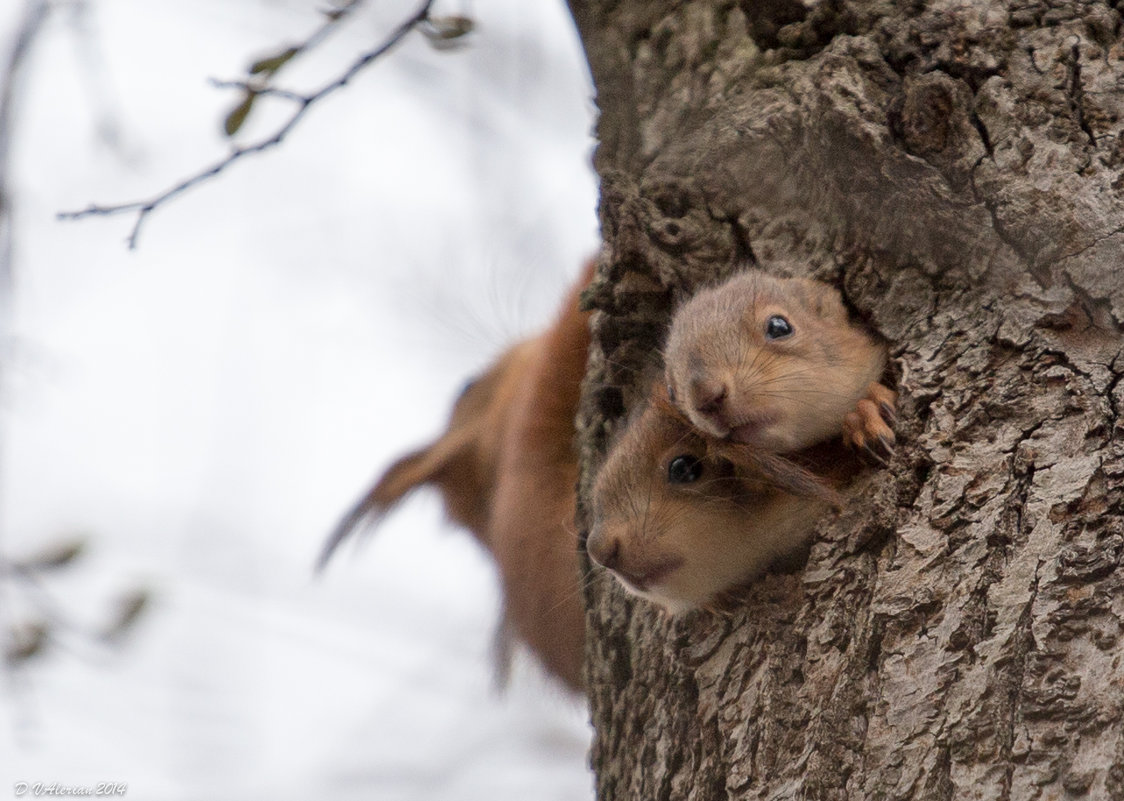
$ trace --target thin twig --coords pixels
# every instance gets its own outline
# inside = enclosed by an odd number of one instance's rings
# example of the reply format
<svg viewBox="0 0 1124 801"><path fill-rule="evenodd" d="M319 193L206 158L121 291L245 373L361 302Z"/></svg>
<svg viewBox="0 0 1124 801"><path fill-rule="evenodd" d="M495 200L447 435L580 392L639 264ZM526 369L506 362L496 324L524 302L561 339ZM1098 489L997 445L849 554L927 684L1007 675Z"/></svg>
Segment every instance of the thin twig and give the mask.
<svg viewBox="0 0 1124 801"><path fill-rule="evenodd" d="M339 23L358 8L365 0L347 0L337 7L328 17L327 21L301 44L296 47L297 51L302 52L311 49L316 46L334 30L338 27Z"/></svg>
<svg viewBox="0 0 1124 801"><path fill-rule="evenodd" d="M249 155L259 153L279 145L302 118L310 107L328 95L345 86L361 71L399 43L411 31L429 19L429 12L434 0L425 0L416 12L399 25L389 37L376 48L362 55L338 77L310 95L300 95L279 90L260 89L258 93L280 95L294 103L296 107L289 119L271 136L250 145L235 147L225 158L149 199L107 206L92 204L84 210L59 212L58 219L73 220L96 215L111 215L136 211L136 220L127 241L129 250L135 249L141 225L149 214L168 200L220 174L235 162Z"/></svg>
<svg viewBox="0 0 1124 801"><path fill-rule="evenodd" d="M307 100L306 96L294 91L263 85L252 81L238 80L224 80L212 78L208 82L214 87L220 89L237 89L249 94L275 97L303 105Z"/></svg>
<svg viewBox="0 0 1124 801"><path fill-rule="evenodd" d="M48 0L28 0L0 78L0 179L0 370L4 369L3 357L7 354L9 344L13 282L13 268L12 263L14 228L11 189L11 144L15 122L15 108L19 95L18 88L19 76L31 49L42 29L51 9ZM12 615L7 575L0 575L0 631L11 628ZM4 550L5 531L0 530L0 561ZM0 503L3 499L5 476L0 473ZM6 443L0 440L0 449ZM5 384L0 379L0 389Z"/></svg>
<svg viewBox="0 0 1124 801"><path fill-rule="evenodd" d="M10 162L10 146L14 121L14 107L17 100L16 88L21 69L50 9L48 0L33 0L26 3L24 14L18 26L14 42L0 77L0 158L0 304L8 304L11 287L11 231ZM7 321L7 315L0 315L0 319Z"/></svg>

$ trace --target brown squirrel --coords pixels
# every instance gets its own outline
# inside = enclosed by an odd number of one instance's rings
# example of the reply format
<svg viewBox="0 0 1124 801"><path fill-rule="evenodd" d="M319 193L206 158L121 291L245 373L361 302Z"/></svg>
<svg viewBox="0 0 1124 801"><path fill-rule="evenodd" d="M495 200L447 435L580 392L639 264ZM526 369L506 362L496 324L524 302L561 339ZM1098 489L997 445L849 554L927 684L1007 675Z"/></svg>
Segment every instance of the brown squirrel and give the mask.
<svg viewBox="0 0 1124 801"><path fill-rule="evenodd" d="M609 453L594 482L592 497L592 527L585 547L593 561L611 570L627 589L657 603L674 613L697 606L713 605L724 592L758 578L775 560L798 549L806 540L815 521L837 500L832 490L806 471L782 458L771 461L738 444L728 445L695 428L668 400L661 384L655 385L643 411L628 423Z"/></svg>
<svg viewBox="0 0 1124 801"><path fill-rule="evenodd" d="M654 386L646 408L626 426L599 472L593 488L593 525L586 547L592 559L612 571L628 589L674 611L715 604L728 591L755 579L777 560L804 547L818 517L840 501L831 485L853 469L838 451L838 439L880 461L892 454L895 393L878 382L886 366L886 348L848 320L838 292L825 284L801 279L778 279L751 271L696 295L673 316L665 357L666 387Z"/></svg>
<svg viewBox="0 0 1124 801"><path fill-rule="evenodd" d="M879 382L886 366L886 347L849 319L838 291L826 284L808 279L780 279L758 271L747 271L693 296L673 317L664 355L669 396L695 426L710 435L777 453L793 452L839 435L842 423L845 440L879 462L892 455L895 393Z"/></svg>
<svg viewBox="0 0 1124 801"><path fill-rule="evenodd" d="M439 488L449 517L470 530L492 556L498 568L503 589L504 617L499 633L502 640L511 634L527 644L546 669L575 691L583 686L584 616L579 580L578 540L574 525L578 468L573 442L575 420L590 339L587 313L578 310L578 293L591 281L594 265L590 263L566 298L559 316L547 330L508 349L485 373L468 385L454 406L446 431L435 441L395 461L339 523L326 542L319 562L322 567L339 544L368 519L376 521L412 490L427 483Z"/></svg>

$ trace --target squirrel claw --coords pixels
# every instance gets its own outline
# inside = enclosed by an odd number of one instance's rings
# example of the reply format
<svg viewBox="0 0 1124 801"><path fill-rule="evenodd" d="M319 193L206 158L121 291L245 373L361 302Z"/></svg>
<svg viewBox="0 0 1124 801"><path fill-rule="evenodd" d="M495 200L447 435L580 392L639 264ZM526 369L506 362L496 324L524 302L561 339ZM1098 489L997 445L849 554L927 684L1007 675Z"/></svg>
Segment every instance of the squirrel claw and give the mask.
<svg viewBox="0 0 1124 801"><path fill-rule="evenodd" d="M861 454L865 459L882 467L888 466L888 461L887 457L881 454L869 446L866 446L862 449Z"/></svg>
<svg viewBox="0 0 1124 801"><path fill-rule="evenodd" d="M843 438L848 445L875 463L884 466L894 457L896 438L891 426L897 420L894 405L896 401L896 393L876 381L868 387L867 395L858 401L856 408L845 417L843 427Z"/></svg>
<svg viewBox="0 0 1124 801"><path fill-rule="evenodd" d="M894 444L882 435L880 435L875 438L864 443L861 448L861 454L870 461L874 462L883 467L887 466L895 453Z"/></svg>
<svg viewBox="0 0 1124 801"><path fill-rule="evenodd" d="M886 466L895 454L894 444L883 435L878 435L875 446L868 446L867 450L875 453L876 459L881 465Z"/></svg>

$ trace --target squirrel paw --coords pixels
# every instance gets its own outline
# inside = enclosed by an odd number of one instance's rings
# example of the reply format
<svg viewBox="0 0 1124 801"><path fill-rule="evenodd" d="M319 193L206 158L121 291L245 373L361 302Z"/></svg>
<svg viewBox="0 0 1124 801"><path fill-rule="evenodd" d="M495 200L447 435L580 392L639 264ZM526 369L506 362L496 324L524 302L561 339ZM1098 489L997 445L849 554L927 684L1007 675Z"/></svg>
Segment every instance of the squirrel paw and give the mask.
<svg viewBox="0 0 1124 801"><path fill-rule="evenodd" d="M856 409L846 415L843 425L843 438L845 443L864 457L884 467L893 456L896 439L891 426L896 422L896 404L897 394L880 383L875 382L869 385L866 396L858 401Z"/></svg>

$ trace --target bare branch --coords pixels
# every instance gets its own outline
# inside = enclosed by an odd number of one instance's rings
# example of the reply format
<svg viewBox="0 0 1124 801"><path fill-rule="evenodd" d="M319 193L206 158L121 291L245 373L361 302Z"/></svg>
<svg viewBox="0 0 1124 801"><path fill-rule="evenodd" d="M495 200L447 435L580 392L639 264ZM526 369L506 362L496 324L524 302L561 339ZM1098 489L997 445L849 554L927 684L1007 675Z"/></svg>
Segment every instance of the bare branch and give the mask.
<svg viewBox="0 0 1124 801"><path fill-rule="evenodd" d="M361 71L394 47L414 29L428 21L433 0L425 0L419 8L393 31L390 36L377 47L360 56L338 77L311 94L305 95L265 86L257 86L252 82L215 82L219 86L240 88L252 95L267 95L279 97L295 104L295 108L288 120L270 136L247 146L236 147L223 159L148 199L113 205L92 204L83 210L61 212L57 215L60 220L72 220L98 215L109 215L136 212L136 220L127 241L129 249L135 249L141 226L149 214L166 202L186 191L218 175L243 157L265 151L281 144L311 106L346 85ZM300 46L301 51L320 39L338 19L338 15ZM347 13L356 3L352 2L335 14Z"/></svg>
<svg viewBox="0 0 1124 801"><path fill-rule="evenodd" d="M9 186L9 158L19 73L37 36L50 10L48 0L28 0L13 43L0 79L0 162L0 303L7 303L11 279L11 202Z"/></svg>
<svg viewBox="0 0 1124 801"><path fill-rule="evenodd" d="M17 88L21 71L50 11L48 0L28 0L0 76L0 349L0 369L4 369L3 357L8 352L13 284L13 225L10 171L11 167L10 152L18 93ZM4 617L3 624L12 624L10 600L6 577L0 569L0 612ZM0 568L3 564L4 531L0 530ZM0 629L0 642L4 637L4 629L11 629L10 625L2 625ZM0 482L0 492L5 489Z"/></svg>
<svg viewBox="0 0 1124 801"><path fill-rule="evenodd" d="M212 78L209 81L212 86L219 89L235 89L258 96L269 96L279 98L300 104L307 102L308 97L299 93L277 87L262 85L253 81L237 80L224 80Z"/></svg>

